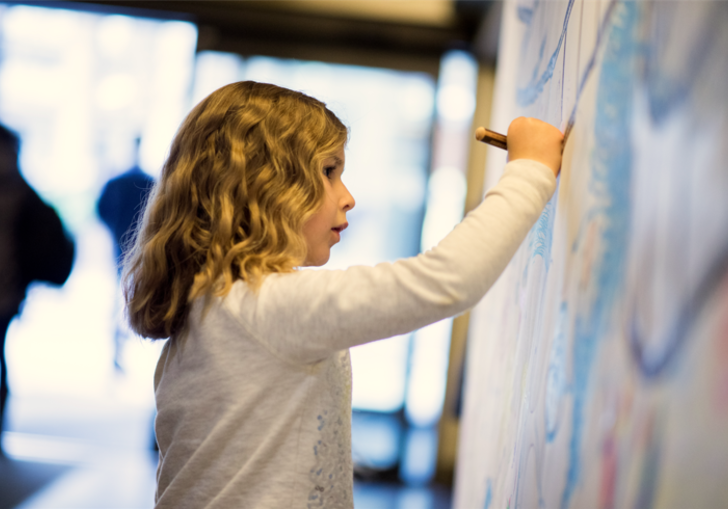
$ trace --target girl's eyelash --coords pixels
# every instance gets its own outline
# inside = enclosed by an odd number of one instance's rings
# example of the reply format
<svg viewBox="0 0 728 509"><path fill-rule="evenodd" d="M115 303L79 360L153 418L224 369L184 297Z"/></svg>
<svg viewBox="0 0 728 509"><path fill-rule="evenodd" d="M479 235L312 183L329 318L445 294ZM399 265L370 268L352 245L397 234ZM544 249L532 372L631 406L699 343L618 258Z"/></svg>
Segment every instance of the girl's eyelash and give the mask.
<svg viewBox="0 0 728 509"><path fill-rule="evenodd" d="M328 167L324 167L324 173L327 178L330 178L332 173L335 171L336 167L334 166L326 166Z"/></svg>

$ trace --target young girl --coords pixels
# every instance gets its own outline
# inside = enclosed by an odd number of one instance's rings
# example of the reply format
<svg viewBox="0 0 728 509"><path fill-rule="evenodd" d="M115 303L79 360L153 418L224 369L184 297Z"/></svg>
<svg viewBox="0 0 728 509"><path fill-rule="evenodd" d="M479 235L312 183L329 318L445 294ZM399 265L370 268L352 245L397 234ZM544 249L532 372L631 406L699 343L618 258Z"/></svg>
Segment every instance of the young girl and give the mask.
<svg viewBox="0 0 728 509"><path fill-rule="evenodd" d="M346 214L356 203L342 181L348 130L323 103L300 93L267 84L241 81L218 89L193 109L175 137L160 180L149 201L137 240L125 264L125 293L131 325L142 337L167 339L155 375L157 410L156 429L160 453L156 508L352 508L351 397L350 347L408 332L462 312L476 304L501 273L554 192L561 156L561 132L535 119L516 119L508 130L510 160L499 183L489 191L482 203L434 249L411 259L334 271L298 269L323 265L347 224Z"/></svg>

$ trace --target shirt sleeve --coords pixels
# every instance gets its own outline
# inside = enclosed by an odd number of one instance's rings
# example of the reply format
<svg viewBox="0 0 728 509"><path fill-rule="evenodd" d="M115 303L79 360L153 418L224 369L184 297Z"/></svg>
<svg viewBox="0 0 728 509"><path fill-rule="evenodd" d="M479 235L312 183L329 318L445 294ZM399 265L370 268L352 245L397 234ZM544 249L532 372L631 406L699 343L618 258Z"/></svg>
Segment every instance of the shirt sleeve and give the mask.
<svg viewBox="0 0 728 509"><path fill-rule="evenodd" d="M414 257L374 266L356 266L343 270L307 270L267 276L257 294L248 289L243 282L236 283L224 301L224 306L247 331L279 357L298 363L315 362L338 350L412 331L469 309L478 302L501 274L552 196L556 186L556 180L551 170L543 164L528 159L509 162L497 185L487 192L483 201L433 249Z"/></svg>

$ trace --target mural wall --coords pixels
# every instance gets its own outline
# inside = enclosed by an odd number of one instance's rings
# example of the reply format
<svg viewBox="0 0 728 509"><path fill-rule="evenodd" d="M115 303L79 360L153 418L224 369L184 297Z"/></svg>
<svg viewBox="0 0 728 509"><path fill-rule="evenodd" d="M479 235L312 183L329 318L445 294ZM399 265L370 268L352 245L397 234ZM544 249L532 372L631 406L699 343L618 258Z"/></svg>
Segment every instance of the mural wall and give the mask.
<svg viewBox="0 0 728 509"><path fill-rule="evenodd" d="M566 139L563 165L556 194L501 278L472 314L466 366L465 396L456 479L455 508L575 508L728 507L728 214L728 2L634 2L582 0L555 1L517 0L505 2L492 129L505 132L510 121L520 115L537 117L563 129ZM495 183L505 163L505 153L490 149L486 182Z"/></svg>

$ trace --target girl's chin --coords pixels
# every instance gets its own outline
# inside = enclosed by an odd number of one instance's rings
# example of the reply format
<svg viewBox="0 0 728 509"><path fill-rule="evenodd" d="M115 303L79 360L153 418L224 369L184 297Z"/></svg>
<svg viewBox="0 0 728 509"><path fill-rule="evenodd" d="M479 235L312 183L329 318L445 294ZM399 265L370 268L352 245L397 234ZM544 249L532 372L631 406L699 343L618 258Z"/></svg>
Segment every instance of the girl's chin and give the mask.
<svg viewBox="0 0 728 509"><path fill-rule="evenodd" d="M305 267L318 267L322 266L327 263L330 257L330 253L326 253L325 255L321 255L313 258L314 259L306 259L303 265Z"/></svg>

